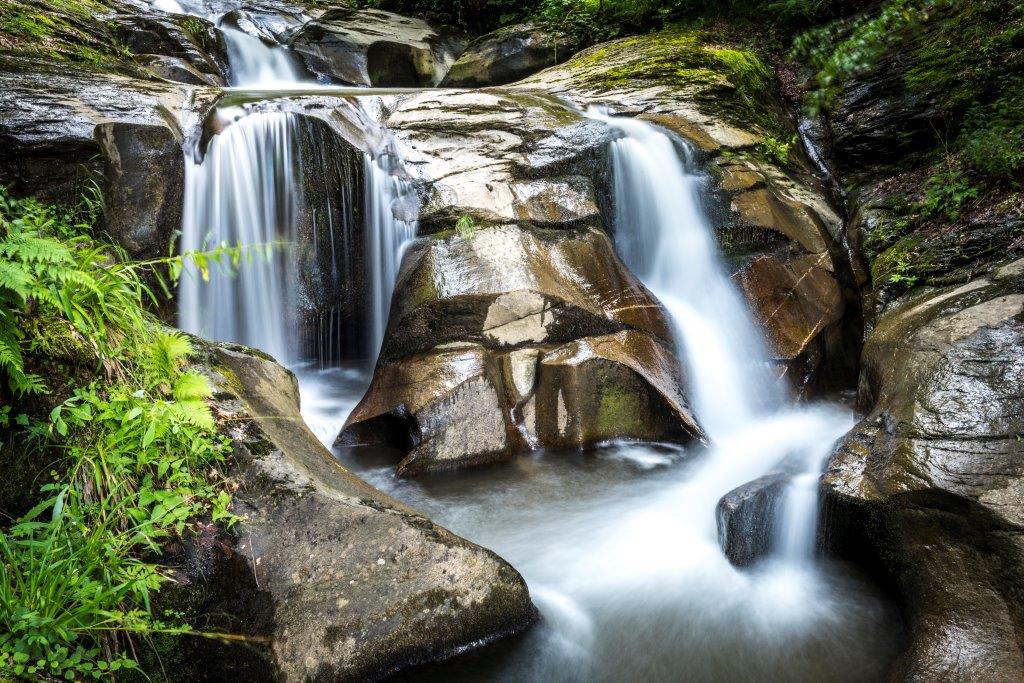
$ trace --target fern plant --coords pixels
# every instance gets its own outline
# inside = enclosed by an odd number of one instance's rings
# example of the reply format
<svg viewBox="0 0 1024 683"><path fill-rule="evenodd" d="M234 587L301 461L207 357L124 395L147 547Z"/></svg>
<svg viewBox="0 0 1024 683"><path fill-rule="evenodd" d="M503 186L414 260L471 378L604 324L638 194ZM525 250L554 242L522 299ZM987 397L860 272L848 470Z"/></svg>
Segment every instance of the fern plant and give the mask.
<svg viewBox="0 0 1024 683"><path fill-rule="evenodd" d="M44 501L22 519L0 530L0 679L108 679L115 670L136 667L130 644L133 633L192 633L185 623L163 623L151 610L150 598L163 582L163 569L152 560L159 557L167 540L185 533L201 514L231 525L230 499L219 473L230 450L230 441L219 433L207 400L212 390L205 376L187 368L193 345L183 333L163 328L144 305L155 296L143 283L141 272L166 268L171 283L182 271L183 260L191 257L205 277L210 259L229 255L234 266L241 262L241 250L220 246L215 252L134 263L113 247L97 242L91 230L98 202L94 199L73 210L13 198L0 186L0 372L15 400L0 408L0 426L19 430L15 443L29 442L58 456L57 478L40 490ZM97 380L74 391L42 421L19 412L23 395L48 391L43 379L28 371L29 359L46 355L53 345L47 336L53 328L68 332L101 369Z"/></svg>

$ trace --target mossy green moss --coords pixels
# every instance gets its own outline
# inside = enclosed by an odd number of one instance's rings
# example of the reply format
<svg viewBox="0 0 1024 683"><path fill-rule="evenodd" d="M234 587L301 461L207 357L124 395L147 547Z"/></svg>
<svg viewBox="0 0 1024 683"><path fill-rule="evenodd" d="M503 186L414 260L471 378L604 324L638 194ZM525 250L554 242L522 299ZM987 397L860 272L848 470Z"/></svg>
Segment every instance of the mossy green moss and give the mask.
<svg viewBox="0 0 1024 683"><path fill-rule="evenodd" d="M27 56L40 56L62 61L76 62L98 70L135 71L133 57L128 47L118 40L113 29L102 17L110 13L112 9L101 0L0 0L0 53Z"/></svg>
<svg viewBox="0 0 1024 683"><path fill-rule="evenodd" d="M772 132L782 133L787 130L771 94L774 88L774 73L753 50L716 43L710 34L698 29L672 29L657 33L618 40L586 51L569 61L569 68L583 74L585 81L594 86L609 89L628 84L662 85L697 92L698 103L712 115L724 116L740 126L748 127L753 124Z"/></svg>
<svg viewBox="0 0 1024 683"><path fill-rule="evenodd" d="M595 423L599 438L609 438L626 434L635 435L639 432L645 432L649 418L645 400L641 400L642 394L634 387L625 386L609 377L600 386L600 398Z"/></svg>

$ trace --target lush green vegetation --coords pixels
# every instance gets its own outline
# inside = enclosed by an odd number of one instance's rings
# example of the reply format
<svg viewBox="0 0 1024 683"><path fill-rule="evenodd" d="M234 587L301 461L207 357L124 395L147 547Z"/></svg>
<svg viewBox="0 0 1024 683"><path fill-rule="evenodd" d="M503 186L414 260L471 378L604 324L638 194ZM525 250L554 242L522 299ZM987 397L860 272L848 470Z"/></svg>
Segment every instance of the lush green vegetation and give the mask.
<svg viewBox="0 0 1024 683"><path fill-rule="evenodd" d="M78 62L90 67L102 69L114 69L122 67L132 59L131 51L117 38L116 32L99 16L110 11L109 7L100 0L0 0L0 52L21 55L36 55L56 59Z"/></svg>
<svg viewBox="0 0 1024 683"><path fill-rule="evenodd" d="M581 47L612 38L658 30L677 21L716 18L750 19L762 24L774 24L787 27L807 25L812 22L843 15L858 7L871 4L863 0L776 0L765 3L751 0L405 0L355 0L358 6L379 8L419 16L476 33L481 33L521 21L537 21L570 34Z"/></svg>
<svg viewBox="0 0 1024 683"><path fill-rule="evenodd" d="M1018 195L1024 182L1024 3L1020 0L981 0L964 4L948 0L888 0L871 12L809 30L795 39L792 57L813 71L806 102L811 112L827 111L840 104L845 85L859 77L869 77L873 69L897 68L905 90L920 98L921 107L934 111L934 144L922 146L910 164L926 169L906 198L892 203L867 238L865 246L876 286L901 291L922 283L941 284L941 279L971 259L970 252L980 247L956 244L951 253L947 243L955 240L947 226L963 223L973 214L994 211L1018 212ZM1015 238L1011 233L1002 238L991 237L992 243ZM896 61L881 63L889 55L897 55Z"/></svg>
<svg viewBox="0 0 1024 683"><path fill-rule="evenodd" d="M7 384L0 389L0 425L6 432L4 447L33 448L50 467L35 474L38 504L19 518L0 523L0 678L102 679L115 670L136 668L135 652L152 633L189 633L188 625L154 611L151 597L168 580L157 561L167 540L186 533L200 515L231 523L229 494L217 482L230 448L205 401L211 391L207 378L185 367L193 347L185 336L162 327L144 305L153 295L142 275L170 266L172 276L180 271L181 258L134 264L92 234L99 207L94 199L68 209L12 198L0 187L0 376Z"/></svg>

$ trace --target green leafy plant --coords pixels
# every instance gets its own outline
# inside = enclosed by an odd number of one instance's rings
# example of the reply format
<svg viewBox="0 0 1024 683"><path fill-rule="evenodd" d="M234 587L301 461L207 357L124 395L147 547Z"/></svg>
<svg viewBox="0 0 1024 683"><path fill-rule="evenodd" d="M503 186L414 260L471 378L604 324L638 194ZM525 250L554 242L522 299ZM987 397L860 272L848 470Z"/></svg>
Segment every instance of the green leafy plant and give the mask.
<svg viewBox="0 0 1024 683"><path fill-rule="evenodd" d="M145 564L129 554L131 531L117 531L109 520L85 526L72 489L65 488L32 510L6 533L0 533L0 673L35 680L44 678L74 680L107 678L119 670L135 668L135 661L117 649L116 637L159 630L188 631L187 627L167 628L148 613L149 596L164 580L153 565Z"/></svg>
<svg viewBox="0 0 1024 683"><path fill-rule="evenodd" d="M476 225L474 219L469 215L462 215L457 221L455 227L456 232L464 239L469 239L476 233Z"/></svg>
<svg viewBox="0 0 1024 683"><path fill-rule="evenodd" d="M181 20L180 25L185 34L202 50L206 50L210 49L212 40L210 34L207 24L197 17L189 16Z"/></svg>
<svg viewBox="0 0 1024 683"><path fill-rule="evenodd" d="M115 671L137 667L131 638L140 635L193 633L184 622L164 623L152 614L151 597L165 581L158 560L167 541L188 532L197 518L204 515L230 526L235 521L221 476L230 448L206 401L212 392L207 378L187 366L194 347L184 334L163 328L144 305L155 299L140 274L166 272L165 288L179 276L188 258L203 278L223 260L240 266L243 251L222 246L213 251L138 263L130 262L121 251L96 239L92 225L102 208L93 194L72 208L14 199L0 187L0 364L15 402L0 409L0 425L19 429L22 444L55 454L55 479L41 487L42 502L0 534L0 678L107 679ZM19 413L19 397L48 390L42 378L27 371L32 359L53 350L53 329L62 330L103 373L88 385L68 390L45 419Z"/></svg>
<svg viewBox="0 0 1024 683"><path fill-rule="evenodd" d="M763 158L779 165L787 165L791 148L796 143L797 139L795 135L787 141L781 140L773 136L768 136L755 146L755 152Z"/></svg>
<svg viewBox="0 0 1024 683"><path fill-rule="evenodd" d="M972 183L968 175L961 170L950 167L945 170L930 177L927 182L925 197L920 206L926 216L943 216L951 220L958 220L961 216L965 206L969 201L978 197L978 190Z"/></svg>

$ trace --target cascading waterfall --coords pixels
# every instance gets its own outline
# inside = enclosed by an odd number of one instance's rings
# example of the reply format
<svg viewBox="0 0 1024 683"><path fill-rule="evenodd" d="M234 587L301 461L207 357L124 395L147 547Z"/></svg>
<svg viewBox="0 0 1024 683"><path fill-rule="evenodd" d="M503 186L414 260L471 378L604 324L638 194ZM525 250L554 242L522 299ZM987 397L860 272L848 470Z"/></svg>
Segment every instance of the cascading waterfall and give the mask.
<svg viewBox="0 0 1024 683"><path fill-rule="evenodd" d="M283 46L267 44L262 40L225 21L226 14L213 13L201 0L150 0L152 8L163 12L196 16L212 21L223 35L228 55L229 71L227 79L230 86L257 89L286 89L302 83L313 84L312 77L301 69L289 50Z"/></svg>
<svg viewBox="0 0 1024 683"><path fill-rule="evenodd" d="M773 377L761 335L723 268L700 199L701 176L694 171L694 152L651 124L638 120L613 117L593 108L587 114L613 127L620 135L610 145L614 181L616 245L624 261L664 304L674 320L680 352L688 371L691 399L697 416L712 441L712 453L702 474L701 502L711 514L716 499L733 488L782 465L799 471L782 502L776 551L791 559L809 559L814 532L817 476L831 446L851 425L848 415L827 407L794 409L787 406L785 393Z"/></svg>
<svg viewBox="0 0 1024 683"><path fill-rule="evenodd" d="M214 264L205 283L194 263L186 265L179 288L180 327L187 331L215 340L234 341L261 349L285 363L296 361L298 341L294 311L296 275L294 261L287 252L287 245L296 240L295 219L298 208L293 158L295 134L293 116L279 112L256 112L241 118L212 139L203 159L187 161L181 251L205 251L222 244L243 249L245 261L236 274L224 272L225 263Z"/></svg>
<svg viewBox="0 0 1024 683"><path fill-rule="evenodd" d="M366 263L370 271L369 346L372 360L376 358L382 344L387 323L391 299L404 247L416 235L417 223L414 213L417 201L410 183L394 173L395 155L389 151L376 156L366 154L364 158L366 238Z"/></svg>
<svg viewBox="0 0 1024 683"><path fill-rule="evenodd" d="M219 27L225 39L230 67L229 82L231 86L259 89L276 89L292 87L306 79L287 49L280 46L268 45L258 38L250 35L238 28L226 25L221 19Z"/></svg>

